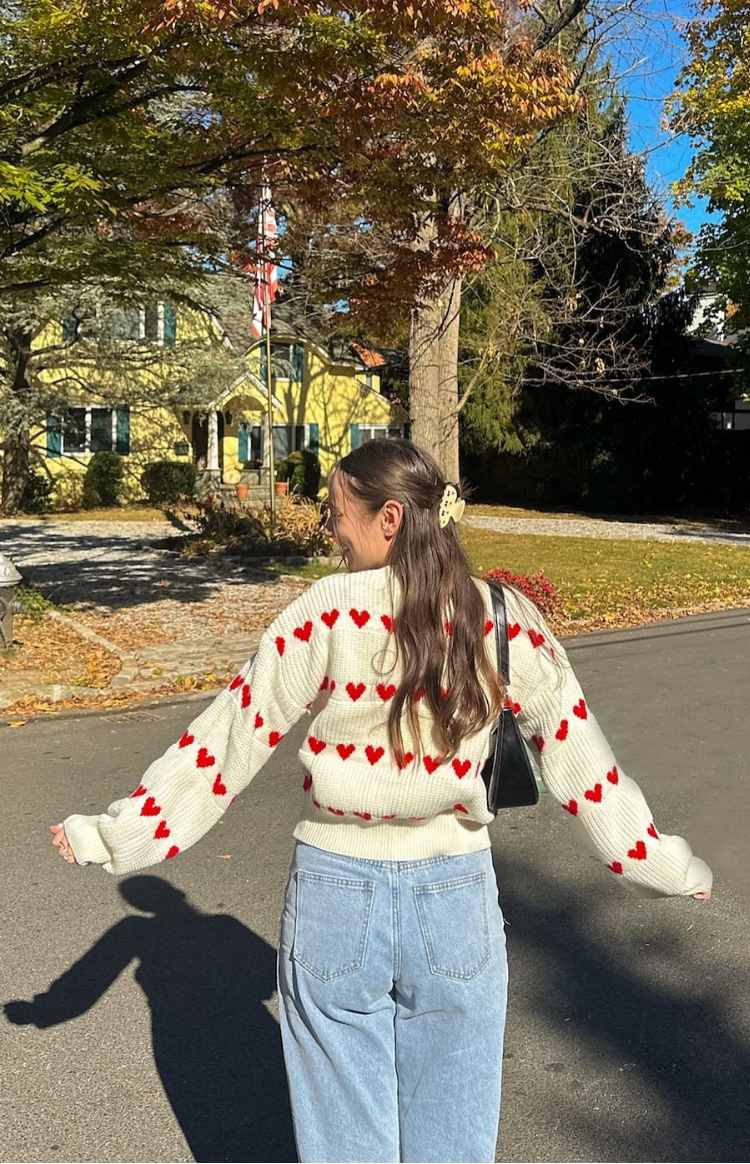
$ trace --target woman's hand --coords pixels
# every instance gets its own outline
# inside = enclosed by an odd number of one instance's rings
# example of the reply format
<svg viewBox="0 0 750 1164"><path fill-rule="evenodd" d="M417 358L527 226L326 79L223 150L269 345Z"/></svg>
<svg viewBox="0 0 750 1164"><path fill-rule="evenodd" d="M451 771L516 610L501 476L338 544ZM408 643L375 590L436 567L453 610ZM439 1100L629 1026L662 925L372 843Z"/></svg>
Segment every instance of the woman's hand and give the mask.
<svg viewBox="0 0 750 1164"><path fill-rule="evenodd" d="M700 892L693 895L695 899L702 900L707 900L711 898L711 890Z"/></svg>
<svg viewBox="0 0 750 1164"><path fill-rule="evenodd" d="M61 824L50 826L50 830L53 835L53 844L58 850L61 857L69 864L76 863L76 860L69 843L64 826Z"/></svg>

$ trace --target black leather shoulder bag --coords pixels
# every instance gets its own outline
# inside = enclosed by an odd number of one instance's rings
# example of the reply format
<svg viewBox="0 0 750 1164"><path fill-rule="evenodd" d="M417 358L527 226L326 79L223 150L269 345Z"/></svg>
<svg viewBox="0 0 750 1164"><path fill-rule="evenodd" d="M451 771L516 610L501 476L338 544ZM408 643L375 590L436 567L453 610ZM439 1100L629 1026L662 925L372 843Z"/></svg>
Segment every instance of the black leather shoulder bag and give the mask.
<svg viewBox="0 0 750 1164"><path fill-rule="evenodd" d="M520 733L512 707L504 707L501 711L491 737L491 752L482 769L482 778L486 784L488 809L495 814L503 808L535 805L540 797L535 773L528 751ZM507 684L510 680L509 646L505 600L503 589L499 584L490 583L495 630L498 672Z"/></svg>

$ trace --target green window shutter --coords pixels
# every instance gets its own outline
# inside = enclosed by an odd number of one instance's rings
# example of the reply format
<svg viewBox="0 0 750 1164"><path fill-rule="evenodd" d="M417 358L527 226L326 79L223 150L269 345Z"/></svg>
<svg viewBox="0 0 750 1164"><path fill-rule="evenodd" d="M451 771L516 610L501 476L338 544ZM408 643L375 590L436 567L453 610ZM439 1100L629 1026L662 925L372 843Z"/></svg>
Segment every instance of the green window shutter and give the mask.
<svg viewBox="0 0 750 1164"><path fill-rule="evenodd" d="M309 425L309 438L308 447L309 451L317 457L319 454L319 426L316 422Z"/></svg>
<svg viewBox="0 0 750 1164"><path fill-rule="evenodd" d="M177 315L176 310L171 304L163 303L163 342L164 346L174 346L176 339Z"/></svg>
<svg viewBox="0 0 750 1164"><path fill-rule="evenodd" d="M78 337L78 330L79 322L75 314L71 312L65 315L62 320L62 334L63 342L68 343L72 343L76 341Z"/></svg>
<svg viewBox="0 0 750 1164"><path fill-rule="evenodd" d="M358 448L360 444L360 439L359 424L350 424L350 437L351 449L352 451Z"/></svg>
<svg viewBox="0 0 750 1164"><path fill-rule="evenodd" d="M241 423L238 429L238 460L246 463L249 459L248 452L248 433L247 424Z"/></svg>
<svg viewBox="0 0 750 1164"><path fill-rule="evenodd" d="M60 457L62 453L62 420L59 415L48 413L46 430L47 440L47 445L46 449L48 457Z"/></svg>
<svg viewBox="0 0 750 1164"><path fill-rule="evenodd" d="M116 408L116 439L115 452L120 455L129 455L130 451L130 410L129 406L124 406Z"/></svg>
<svg viewBox="0 0 750 1164"><path fill-rule="evenodd" d="M299 343L293 345L293 368L295 381L302 383L304 374L304 346Z"/></svg>

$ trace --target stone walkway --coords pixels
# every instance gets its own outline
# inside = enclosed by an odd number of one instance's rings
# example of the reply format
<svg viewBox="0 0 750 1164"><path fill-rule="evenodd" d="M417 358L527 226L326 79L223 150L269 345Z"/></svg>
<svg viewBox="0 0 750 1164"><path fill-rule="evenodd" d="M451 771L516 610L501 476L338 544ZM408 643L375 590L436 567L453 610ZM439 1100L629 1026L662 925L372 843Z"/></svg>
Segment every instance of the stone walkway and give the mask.
<svg viewBox="0 0 750 1164"><path fill-rule="evenodd" d="M602 539L635 539L680 542L730 544L750 546L750 530L734 532L704 525L675 525L667 523L610 521L601 519L507 518L476 515L464 518L468 525L503 533Z"/></svg>

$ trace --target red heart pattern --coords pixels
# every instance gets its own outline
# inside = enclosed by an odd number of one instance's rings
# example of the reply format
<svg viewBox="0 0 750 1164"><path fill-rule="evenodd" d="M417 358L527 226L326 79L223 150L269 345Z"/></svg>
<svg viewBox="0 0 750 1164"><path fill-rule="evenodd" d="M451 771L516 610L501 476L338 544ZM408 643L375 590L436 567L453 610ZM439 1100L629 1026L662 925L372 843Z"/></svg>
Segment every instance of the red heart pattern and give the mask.
<svg viewBox="0 0 750 1164"><path fill-rule="evenodd" d="M365 753L370 765L375 765L381 758L384 754L384 748L380 746L375 747L371 745L367 745L365 749Z"/></svg>
<svg viewBox="0 0 750 1164"><path fill-rule="evenodd" d="M328 812L338 816L345 816L344 810L339 809L331 807L328 807Z"/></svg>
<svg viewBox="0 0 750 1164"><path fill-rule="evenodd" d="M275 640L275 644L280 657L283 656L285 648L285 639L281 636L277 636Z"/></svg>
<svg viewBox="0 0 750 1164"><path fill-rule="evenodd" d="M178 846L172 845L166 855L165 859L170 859L176 857L180 851Z"/></svg>
<svg viewBox="0 0 750 1164"><path fill-rule="evenodd" d="M607 777L608 782L614 785L617 785L619 778L618 768L615 765L611 770L607 772Z"/></svg>
<svg viewBox="0 0 750 1164"><path fill-rule="evenodd" d="M395 622L390 616L386 615L381 615L381 621L384 627L388 633L393 633L395 630Z"/></svg>
<svg viewBox="0 0 750 1164"><path fill-rule="evenodd" d="M628 857L635 860L645 860L647 856L647 851L645 843L639 839L636 843L634 848L628 850Z"/></svg>
<svg viewBox="0 0 750 1164"><path fill-rule="evenodd" d="M350 616L358 628L362 629L370 619L370 613L366 610L359 611L353 608L349 612Z"/></svg>
<svg viewBox="0 0 750 1164"><path fill-rule="evenodd" d="M309 642L313 628L313 624L311 620L307 620L302 627L296 627L293 632L295 637L304 642Z"/></svg>
<svg viewBox="0 0 750 1164"><path fill-rule="evenodd" d="M457 802L454 806L454 811L461 812L469 816L469 810L463 805Z"/></svg>
<svg viewBox="0 0 750 1164"><path fill-rule="evenodd" d="M520 632L521 628L519 623L515 623L511 624L508 624L508 637L511 642Z"/></svg>
<svg viewBox="0 0 750 1164"><path fill-rule="evenodd" d="M324 624L329 630L333 628L340 615L339 609L333 608L335 609L321 613L321 619Z"/></svg>
<svg viewBox="0 0 750 1164"><path fill-rule="evenodd" d="M141 816L158 816L161 812L161 807L156 802L154 796L149 796L141 807Z"/></svg>
<svg viewBox="0 0 750 1164"><path fill-rule="evenodd" d="M218 772L213 785L212 791L215 796L224 795L228 792L226 786L223 782L221 773Z"/></svg>
<svg viewBox="0 0 750 1164"><path fill-rule="evenodd" d="M573 708L573 714L582 720L586 720L588 715L588 710L584 699L582 697L577 704Z"/></svg>
<svg viewBox="0 0 750 1164"><path fill-rule="evenodd" d="M659 840L660 838L658 833L653 822L648 826L647 832L653 839Z"/></svg>
<svg viewBox="0 0 750 1164"><path fill-rule="evenodd" d="M311 788L313 783L312 776L309 774L305 774L303 782L303 789L306 793Z"/></svg>
<svg viewBox="0 0 750 1164"><path fill-rule="evenodd" d="M593 789L587 789L584 794L586 799L596 803L602 802L602 783L597 783Z"/></svg>
<svg viewBox="0 0 750 1164"><path fill-rule="evenodd" d="M354 816L367 821L371 820L373 818L369 812L361 812L355 811L353 814Z"/></svg>
<svg viewBox="0 0 750 1164"><path fill-rule="evenodd" d="M165 820L161 820L158 825L154 835L154 839L166 839L170 834L170 830L167 825Z"/></svg>
<svg viewBox="0 0 750 1164"><path fill-rule="evenodd" d="M461 779L467 774L471 767L471 760L459 760L458 758L454 758L452 762L452 766L457 777Z"/></svg>
<svg viewBox="0 0 750 1164"><path fill-rule="evenodd" d="M445 624L445 631L448 636L452 635L453 627L452 621L448 620Z"/></svg>
<svg viewBox="0 0 750 1164"><path fill-rule="evenodd" d="M243 684L243 678L241 674L238 674L232 681L229 687L229 691L233 691Z"/></svg>
<svg viewBox="0 0 750 1164"><path fill-rule="evenodd" d="M366 689L366 685L364 683L360 682L356 684L349 681L346 686L347 693L352 701L356 702L364 693Z"/></svg>
<svg viewBox="0 0 750 1164"><path fill-rule="evenodd" d="M194 742L194 736L186 731L181 738L178 745L180 748L184 748L188 746Z"/></svg>
<svg viewBox="0 0 750 1164"><path fill-rule="evenodd" d="M440 761L436 758L426 754L423 758L423 762L426 769L429 774L433 774L440 765Z"/></svg>
<svg viewBox="0 0 750 1164"><path fill-rule="evenodd" d="M348 759L355 751L355 744L337 744L336 749L342 760Z"/></svg>
<svg viewBox="0 0 750 1164"><path fill-rule="evenodd" d="M426 694L426 688L422 686L417 689L413 692L411 697L413 702L417 702L421 700Z"/></svg>
<svg viewBox="0 0 750 1164"><path fill-rule="evenodd" d="M325 676L323 680L320 685L319 690L323 691L328 690L329 680L328 676Z"/></svg>
<svg viewBox="0 0 750 1164"><path fill-rule="evenodd" d="M311 750L315 755L319 755L326 747L326 742L313 736L308 736L308 744Z"/></svg>
<svg viewBox="0 0 750 1164"><path fill-rule="evenodd" d="M559 727L556 732L556 740L563 741L567 738L569 726L568 720L564 719L561 722Z"/></svg>
<svg viewBox="0 0 750 1164"><path fill-rule="evenodd" d="M208 752L207 748L200 747L196 761L197 768L213 767L216 762L215 757Z"/></svg>
<svg viewBox="0 0 750 1164"><path fill-rule="evenodd" d="M407 752L402 755L395 753L394 758L398 768L402 770L408 766L413 761L414 757L413 753Z"/></svg>
<svg viewBox="0 0 750 1164"><path fill-rule="evenodd" d="M545 745L545 741L543 737L535 735L531 736L531 742L533 742L537 749L540 754L542 753Z"/></svg>
<svg viewBox="0 0 750 1164"><path fill-rule="evenodd" d="M529 639L533 648L536 649L545 643L545 636L539 632L537 632L535 628L531 628L528 632Z"/></svg>
<svg viewBox="0 0 750 1164"><path fill-rule="evenodd" d="M147 789L143 784L139 784L138 788L132 793L130 798L138 798L146 793Z"/></svg>
<svg viewBox="0 0 750 1164"><path fill-rule="evenodd" d="M578 814L578 805L576 799L571 799L570 801L562 805L561 807L574 816Z"/></svg>
<svg viewBox="0 0 750 1164"><path fill-rule="evenodd" d="M284 738L282 734L277 731L270 731L269 738L268 742L270 747L274 747L278 745L281 741Z"/></svg>
<svg viewBox="0 0 750 1164"><path fill-rule="evenodd" d="M255 719L254 724L254 728L257 730L264 725L264 720L260 713L257 713Z"/></svg>
<svg viewBox="0 0 750 1164"><path fill-rule="evenodd" d="M485 622L484 631L485 636L489 635L494 629L494 621L489 619Z"/></svg>
<svg viewBox="0 0 750 1164"><path fill-rule="evenodd" d="M388 684L378 683L376 687L377 693L384 702L390 700L396 692L396 685L392 684Z"/></svg>
<svg viewBox="0 0 750 1164"><path fill-rule="evenodd" d="M241 705L244 710L251 705L251 689L250 685L246 684L242 688Z"/></svg>
<svg viewBox="0 0 750 1164"><path fill-rule="evenodd" d="M607 866L613 873L614 873L619 875L623 873L623 868L622 864L618 861L614 861Z"/></svg>

